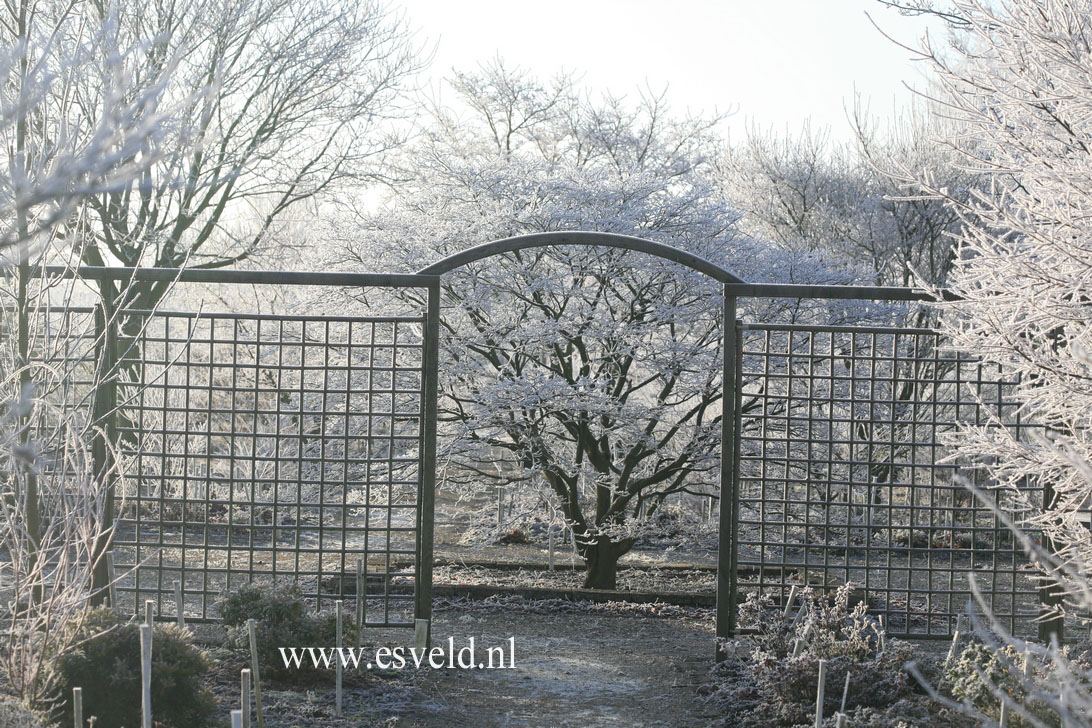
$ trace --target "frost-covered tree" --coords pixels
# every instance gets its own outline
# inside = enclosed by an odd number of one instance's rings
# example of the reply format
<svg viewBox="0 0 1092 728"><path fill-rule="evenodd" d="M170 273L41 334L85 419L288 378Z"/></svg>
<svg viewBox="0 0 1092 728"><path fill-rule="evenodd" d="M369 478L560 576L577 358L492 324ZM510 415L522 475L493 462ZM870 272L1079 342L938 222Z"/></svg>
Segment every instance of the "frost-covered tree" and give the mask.
<svg viewBox="0 0 1092 728"><path fill-rule="evenodd" d="M234 265L283 242L277 234L289 210L301 209L324 193L384 178L376 159L402 141L389 121L403 115L402 91L418 66L407 23L380 0L346 3L335 0L155 0L118 5L116 34L124 41L153 38L149 53L140 58L122 59L123 72L138 81L172 66L162 96L181 107L183 123L162 148L162 158L129 184L88 198L79 225L68 232L84 264L169 267L214 268ZM161 283L132 286L122 293L121 303L145 309L154 306L166 289ZM100 108L109 99L94 85L72 89L89 109Z"/></svg>
<svg viewBox="0 0 1092 728"><path fill-rule="evenodd" d="M951 144L962 149L964 167L988 175L990 187L966 201L948 198L964 220L949 286L963 298L943 312L942 328L957 347L999 365L1022 382L1018 389L1024 421L1041 425L1043 436L1017 439L1007 428L991 425L964 428L958 443L964 452L986 463L995 481L1024 499L1024 511L1014 526L1042 531L1056 552L1034 559L1063 583L1073 608L1086 612L1092 603L1092 582L1089 578L1092 542L1086 520L1092 499L1092 269L1092 63L1092 3L1087 0L1024 0L1015 3L960 0L947 9L959 18L949 50L939 53L926 43L924 50L939 78L945 112L959 125L960 135ZM1033 725L1053 724L1060 713L1062 725L1078 725L1092 708L1086 670L1049 645L1030 647L1045 663L1026 683L1029 697L1019 710L1045 709ZM1043 505L1026 486L1041 485L1048 491Z"/></svg>
<svg viewBox="0 0 1092 728"><path fill-rule="evenodd" d="M88 194L116 188L134 180L155 160L160 141L168 133L167 116L161 109L163 86L170 68L166 58L158 74L147 74L136 83L124 73L124 63L140 64L147 54L144 46L118 44L116 15L107 14L90 24L77 3L60 4L28 1L6 4L0 24L0 169L0 249L8 266L28 256L28 246L43 240ZM96 108L86 108L73 89L95 87L103 102Z"/></svg>
<svg viewBox="0 0 1092 728"><path fill-rule="evenodd" d="M174 64L163 58L158 68L134 77L126 66L140 66L152 50L154 38L119 38L117 15L87 3L20 0L0 6L0 255L0 492L0 569L2 628L0 632L0 676L6 689L37 707L56 697L58 656L76 647L94 588L92 574L110 526L105 517L104 495L91 453L89 424L68 405L46 396L51 385L75 379L98 379L92 362L75 363L55 338L34 335L39 314L49 308L48 284L32 276L33 268L52 253L78 218L80 205L89 195L109 193L137 182L161 157L162 144L176 132L178 120L163 94ZM101 103L88 107L84 91L98 93ZM94 338L90 327L72 333ZM69 302L52 301L61 311Z"/></svg>
<svg viewBox="0 0 1092 728"><path fill-rule="evenodd" d="M587 566L587 587L614 588L617 564L672 493L715 492L720 452L722 322L719 285L692 270L658 259L608 248L553 247L488 259L446 275L442 283L443 341L440 418L451 463L448 478L467 477L480 486L496 472L482 466L502 451L517 482L542 477L555 507L564 515ZM380 213L360 216L341 228L350 266L414 271L441 257L486 241L534 232L592 230L642 236L687 250L751 278L788 281L833 280L816 256L777 254L736 230L737 215L711 181L710 152L715 149L714 120L671 116L661 95L645 94L635 102L610 96L592 100L566 76L544 84L498 61L453 79L458 106L438 108L420 146L406 159L415 174L413 189L392 199Z"/></svg>
<svg viewBox="0 0 1092 728"><path fill-rule="evenodd" d="M855 141L849 144L832 143L825 132L815 132L806 124L795 138L752 129L743 143L726 150L718 161L718 173L728 196L743 213L742 226L750 234L768 239L788 249L824 250L862 284L908 286L920 278L937 286L944 283L954 261L953 237L960 227L960 217L942 200L918 194L914 182L922 178L946 189L949 196L964 202L983 182L981 174L958 167L956 152L936 142L946 134L945 123L911 111L888 130L880 130L859 106L854 115ZM914 324L923 324L927 315L922 309L913 312Z"/></svg>
<svg viewBox="0 0 1092 728"><path fill-rule="evenodd" d="M1088 182L1092 161L1092 132L1086 122L1092 109L1092 68L1088 64L1088 45L1092 38L1092 3L1082 0L1037 0L1031 3L1007 3L997 8L973 1L957 5L970 26L956 46L961 55L950 61L933 56L951 113L958 114L964 133L976 139L975 154L966 158L966 164L985 171L993 180L992 188L964 203L948 200L968 220L960 235L958 259L948 282L961 298L941 320L953 343L999 364L1023 382L1019 395L1028 414L1047 429L1048 439L1017 442L995 427L976 430L965 448L999 459L993 473L1004 483L1015 486L1029 479L1052 487L1056 500L1038 511L1031 522L1044 528L1071 557L1086 562L1092 555L1092 538L1074 516L1092 503L1092 485L1072 461L1092 459L1092 374L1087 359L1092 346L1092 295L1092 246L1088 212L1092 207L1092 189Z"/></svg>

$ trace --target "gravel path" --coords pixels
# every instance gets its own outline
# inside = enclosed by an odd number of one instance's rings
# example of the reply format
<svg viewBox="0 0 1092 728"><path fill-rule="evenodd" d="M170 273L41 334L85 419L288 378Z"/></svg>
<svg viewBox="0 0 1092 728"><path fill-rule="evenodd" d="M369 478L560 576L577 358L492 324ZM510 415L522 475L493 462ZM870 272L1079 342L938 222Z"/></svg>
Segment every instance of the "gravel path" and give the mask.
<svg viewBox="0 0 1092 728"><path fill-rule="evenodd" d="M473 635L478 646L507 645L509 636L516 639L515 669L500 670L430 670L423 673L417 695L400 709L390 725L452 728L456 726L705 726L716 716L697 696L697 687L705 681L713 654L713 632L708 618L700 620L595 614L542 614L472 608L444 610L436 615L434 643L446 643L448 635L455 637L457 647Z"/></svg>

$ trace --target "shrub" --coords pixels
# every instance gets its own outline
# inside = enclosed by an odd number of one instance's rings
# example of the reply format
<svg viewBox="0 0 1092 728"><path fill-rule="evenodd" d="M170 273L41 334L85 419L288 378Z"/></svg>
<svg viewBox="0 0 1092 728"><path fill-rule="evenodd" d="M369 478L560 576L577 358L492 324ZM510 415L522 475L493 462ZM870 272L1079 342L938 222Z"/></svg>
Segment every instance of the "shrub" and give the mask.
<svg viewBox="0 0 1092 728"><path fill-rule="evenodd" d="M336 615L329 613L317 614L311 611L296 587L246 584L228 593L218 602L217 607L227 630L229 644L238 649L249 650L248 619L255 618L259 666L263 677L297 677L304 673L316 673L316 668L306 663L300 669L285 670L279 647L333 646L336 642ZM356 632L351 613L347 613L343 623L345 645L355 643Z"/></svg>
<svg viewBox="0 0 1092 728"><path fill-rule="evenodd" d="M3 695L0 699L0 728L42 728L44 722L30 710L16 699Z"/></svg>
<svg viewBox="0 0 1092 728"><path fill-rule="evenodd" d="M907 705L932 701L914 693L905 665L914 655L909 643L888 639L876 621L867 614L867 604L862 600L851 606L855 592L851 585L843 585L829 599L806 587L801 596L803 615L797 621L793 612L788 617L765 595L751 595L740 609L740 625L756 628L756 634L746 642L736 643L747 648L732 655L714 669L711 698L725 710L725 725L754 726L791 726L813 722L820 660L827 662L824 714L832 717L840 707L845 676L849 673L851 682L846 704L847 711L860 716L860 723L880 726L896 715L894 705L906 711ZM921 712L935 711L939 705L921 707ZM794 657L794 647L799 640L801 649Z"/></svg>
<svg viewBox="0 0 1092 728"><path fill-rule="evenodd" d="M62 656L60 666L65 722L72 725L71 689L78 686L83 688L84 715L97 717L97 726L140 726L141 675L139 625L134 622L122 622L115 612L107 608L99 608L92 611L83 629L84 641L77 650ZM151 695L156 723L167 728L200 728L209 724L217 707L212 694L201 686L201 679L209 668L205 656L194 646L190 631L166 624L154 626Z"/></svg>
<svg viewBox="0 0 1092 728"><path fill-rule="evenodd" d="M1000 710L999 690L1009 697L1012 704L1019 705L1044 726L1059 726L1060 720L1056 710L1036 695L1036 682L1040 679L1045 683L1058 685L1069 683L1087 691L1092 670L1092 647L1086 642L1059 648L1058 657L1065 662L1069 672L1064 676L1058 675L1058 662L1041 663L1025 678L1023 672L1023 658L1013 645L989 645L973 639L962 650L945 672L941 688L947 690L955 700L961 701L982 716L998 719ZM1022 728L1034 724L1013 713L1009 723L1010 728Z"/></svg>
<svg viewBox="0 0 1092 728"><path fill-rule="evenodd" d="M996 686L1011 695L1019 689L1019 683L1009 668L1017 663L1016 649L1011 645L995 650L977 641L970 641L946 670L945 677L951 694L956 700L968 702L977 709L989 714L996 714L998 710L998 701L990 686Z"/></svg>

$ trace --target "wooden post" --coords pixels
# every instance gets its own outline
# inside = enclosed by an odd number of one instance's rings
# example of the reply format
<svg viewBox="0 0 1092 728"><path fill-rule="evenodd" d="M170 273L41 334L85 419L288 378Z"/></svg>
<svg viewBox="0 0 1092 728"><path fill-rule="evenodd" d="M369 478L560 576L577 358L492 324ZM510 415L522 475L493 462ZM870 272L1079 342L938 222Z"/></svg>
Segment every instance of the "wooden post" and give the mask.
<svg viewBox="0 0 1092 728"><path fill-rule="evenodd" d="M184 605L184 600L181 580L176 580L174 584L175 599L177 615L176 614L177 626L181 629L185 628Z"/></svg>
<svg viewBox="0 0 1092 728"><path fill-rule="evenodd" d="M794 658L798 657L806 643L806 641L810 634L811 628L810 623L805 629L802 635L795 641L792 656Z"/></svg>
<svg viewBox="0 0 1092 728"><path fill-rule="evenodd" d="M239 710L232 710L230 714L231 716L231 724L232 728L242 728L242 712Z"/></svg>
<svg viewBox="0 0 1092 728"><path fill-rule="evenodd" d="M356 610L357 646L358 650L362 648L364 627L366 591L366 579L364 571L364 558L358 557L356 561L356 579L357 583L356 600Z"/></svg>
<svg viewBox="0 0 1092 728"><path fill-rule="evenodd" d="M258 728L264 728L264 722L259 665L256 632L256 620L252 618L247 620L248 633L251 658L251 668L253 680L257 722Z"/></svg>
<svg viewBox="0 0 1092 728"><path fill-rule="evenodd" d="M498 529L502 528L504 524L504 492L505 490L503 486L497 486L497 519Z"/></svg>
<svg viewBox="0 0 1092 728"><path fill-rule="evenodd" d="M242 716L242 724L243 728L250 728L251 683L251 670L247 668L243 668L240 673L241 685L240 699Z"/></svg>
<svg viewBox="0 0 1092 728"><path fill-rule="evenodd" d="M83 714L82 687L74 687L72 691L73 697L73 706L74 728L84 728Z"/></svg>
<svg viewBox="0 0 1092 728"><path fill-rule="evenodd" d="M823 718L823 711L825 695L826 668L827 664L827 660L819 660L818 686L815 719L815 728L822 728Z"/></svg>
<svg viewBox="0 0 1092 728"><path fill-rule="evenodd" d="M420 649L426 649L428 642L429 624L429 620L419 619L415 620L414 643L413 647Z"/></svg>
<svg viewBox="0 0 1092 728"><path fill-rule="evenodd" d="M551 571L555 570L555 553L554 530L554 526L552 518L548 524L548 570Z"/></svg>
<svg viewBox="0 0 1092 728"><path fill-rule="evenodd" d="M719 493L721 506L718 521L718 538L716 605L716 637L720 640L734 638L736 630L738 591L737 578L738 556L738 476L737 467L740 452L739 429L741 412L737 388L738 365L741 351L737 344L739 340L739 323L737 319L737 298L729 292L726 283L723 289L722 318L723 341L721 366L722 382L722 403ZM717 649L714 659L721 660L725 657Z"/></svg>
<svg viewBox="0 0 1092 728"><path fill-rule="evenodd" d="M342 662L343 636L343 600L338 599L335 604L336 606L336 644L337 648L336 663L336 717L342 717L343 689L343 666Z"/></svg>
<svg viewBox="0 0 1092 728"><path fill-rule="evenodd" d="M142 624L140 629L141 667L142 697L142 728L153 728L152 717L151 694L152 645L153 631L151 624Z"/></svg>
<svg viewBox="0 0 1092 728"><path fill-rule="evenodd" d="M144 624L151 625L154 623L154 600L145 600L145 615Z"/></svg>
<svg viewBox="0 0 1092 728"><path fill-rule="evenodd" d="M108 579L108 584L109 606L116 611L117 607L116 582L117 582L114 558L114 551L109 551L106 555L106 559Z"/></svg>

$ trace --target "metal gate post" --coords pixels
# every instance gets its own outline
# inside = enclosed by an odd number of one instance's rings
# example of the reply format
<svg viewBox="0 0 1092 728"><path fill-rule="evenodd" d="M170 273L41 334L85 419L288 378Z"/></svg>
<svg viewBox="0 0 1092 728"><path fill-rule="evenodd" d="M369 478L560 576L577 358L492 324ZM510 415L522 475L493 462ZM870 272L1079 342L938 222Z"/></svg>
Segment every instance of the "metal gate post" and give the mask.
<svg viewBox="0 0 1092 728"><path fill-rule="evenodd" d="M1043 580L1039 590L1040 602L1040 611L1038 623L1038 639L1045 644L1050 644L1053 636L1061 644L1064 639L1064 618L1055 611L1063 602L1065 590L1053 577L1047 576ZM1044 512L1055 509L1056 496L1052 483L1048 481L1043 486L1042 500ZM1053 539L1044 534L1043 541L1043 546L1052 557L1056 556L1058 549Z"/></svg>
<svg viewBox="0 0 1092 728"><path fill-rule="evenodd" d="M716 635L718 639L732 637L736 631L737 581L737 551L738 501L736 472L739 449L737 424L739 409L738 405L737 374L738 337L736 299L725 286L724 293L722 326L724 334L722 372L722 425L719 534L718 545ZM720 661L723 657L718 647L716 657Z"/></svg>
<svg viewBox="0 0 1092 728"><path fill-rule="evenodd" d="M419 462L421 486L418 511L417 579L416 583L415 620L428 620L428 629L425 640L425 647L429 647L431 639L432 585L436 459L437 420L438 404L437 398L438 382L440 293L439 282L438 277L428 284L427 305L423 343L422 446Z"/></svg>

